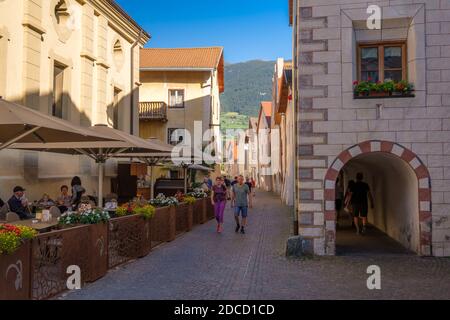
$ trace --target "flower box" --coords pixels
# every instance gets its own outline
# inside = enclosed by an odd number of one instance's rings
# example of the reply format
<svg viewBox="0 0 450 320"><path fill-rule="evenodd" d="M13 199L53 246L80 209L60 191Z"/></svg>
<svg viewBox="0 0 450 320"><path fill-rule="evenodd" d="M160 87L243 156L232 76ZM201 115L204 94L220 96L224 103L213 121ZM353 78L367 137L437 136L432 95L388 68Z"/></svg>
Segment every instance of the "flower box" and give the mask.
<svg viewBox="0 0 450 320"><path fill-rule="evenodd" d="M193 214L194 212L193 223L196 224L203 224L207 221L206 210L206 202L207 198L202 198L204 199L197 199L193 206Z"/></svg>
<svg viewBox="0 0 450 320"><path fill-rule="evenodd" d="M108 261L109 269L133 259L139 258L147 255L151 250L151 242L150 225L149 220L137 215L129 215L131 216L120 217L109 220L108 237Z"/></svg>
<svg viewBox="0 0 450 320"><path fill-rule="evenodd" d="M186 203L182 203L176 207L176 230L177 234L182 234L180 233L186 232L192 229L192 216L190 217L191 216L193 211L189 208L193 206Z"/></svg>
<svg viewBox="0 0 450 320"><path fill-rule="evenodd" d="M31 259L30 255L31 249L31 241L25 241L13 254L0 254L0 300L25 300L30 299L30 290L31 292L30 283L30 275Z"/></svg>
<svg viewBox="0 0 450 320"><path fill-rule="evenodd" d="M31 259L31 297L35 300L41 300L48 299L67 290L67 281L70 275L67 272L69 266L76 266L80 268L81 274L81 285L95 277L90 270L98 264L93 262L91 257L92 249L91 243L93 230L87 225L73 227L38 235L32 242Z"/></svg>
<svg viewBox="0 0 450 320"><path fill-rule="evenodd" d="M377 82L377 83L369 81L356 81L353 83L354 97L356 99L372 99L376 98L407 97L414 97L413 91L414 85L405 81L401 81L397 82L390 80L383 82Z"/></svg>
<svg viewBox="0 0 450 320"><path fill-rule="evenodd" d="M93 282L103 277L107 273L108 269L108 223L100 223L98 224L93 224L88 226L89 233L88 258L88 270L85 281L89 282Z"/></svg>
<svg viewBox="0 0 450 320"><path fill-rule="evenodd" d="M152 242L160 243L161 242L169 242L174 240L176 236L176 206L171 206L169 207L164 207L156 208L153 218L151 220L151 231L150 231Z"/></svg>

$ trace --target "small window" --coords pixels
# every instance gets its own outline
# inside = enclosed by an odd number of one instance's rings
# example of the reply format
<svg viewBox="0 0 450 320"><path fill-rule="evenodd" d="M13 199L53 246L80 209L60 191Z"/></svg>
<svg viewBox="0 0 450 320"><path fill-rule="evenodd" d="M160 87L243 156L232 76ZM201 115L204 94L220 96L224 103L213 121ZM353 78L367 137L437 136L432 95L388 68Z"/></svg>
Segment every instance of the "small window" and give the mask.
<svg viewBox="0 0 450 320"><path fill-rule="evenodd" d="M180 144L184 142L185 133L185 129L177 128L169 128L168 131L168 143L172 145L176 145Z"/></svg>
<svg viewBox="0 0 450 320"><path fill-rule="evenodd" d="M185 91L181 89L173 89L169 90L169 107L172 108L184 108L184 101Z"/></svg>
<svg viewBox="0 0 450 320"><path fill-rule="evenodd" d="M369 81L374 82L392 80L397 82L403 80L407 80L406 55L406 44L401 42L402 43L389 43L367 44L360 44L358 50L358 80L363 81Z"/></svg>

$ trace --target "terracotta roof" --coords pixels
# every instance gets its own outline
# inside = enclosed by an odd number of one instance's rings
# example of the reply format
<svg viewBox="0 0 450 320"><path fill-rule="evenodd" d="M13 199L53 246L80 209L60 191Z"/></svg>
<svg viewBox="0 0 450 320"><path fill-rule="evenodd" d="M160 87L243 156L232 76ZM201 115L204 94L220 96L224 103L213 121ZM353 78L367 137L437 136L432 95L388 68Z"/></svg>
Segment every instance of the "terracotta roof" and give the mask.
<svg viewBox="0 0 450 320"><path fill-rule="evenodd" d="M223 93L225 89L224 72L224 62L223 47L206 47L204 48L149 48L141 49L140 54L140 65L141 71L170 70L178 71L181 70L193 71L206 70L213 70L217 69L220 94Z"/></svg>
<svg viewBox="0 0 450 320"><path fill-rule="evenodd" d="M268 101L265 101L261 102L261 107L263 111L267 118L272 116L272 102Z"/></svg>
<svg viewBox="0 0 450 320"><path fill-rule="evenodd" d="M293 22L293 16L294 12L292 11L294 11L293 4L293 0L288 0L288 4L289 18L289 25L292 26Z"/></svg>
<svg viewBox="0 0 450 320"><path fill-rule="evenodd" d="M144 69L146 68L153 69L213 69L218 68L220 62L223 57L223 47L207 47L205 48L151 48L141 49L140 58L140 67Z"/></svg>
<svg viewBox="0 0 450 320"><path fill-rule="evenodd" d="M260 124L260 120L263 113L266 118L266 120L269 128L271 127L272 109L272 102L268 101L263 101L262 103L261 101L260 111L258 119L258 125L257 130L259 133Z"/></svg>

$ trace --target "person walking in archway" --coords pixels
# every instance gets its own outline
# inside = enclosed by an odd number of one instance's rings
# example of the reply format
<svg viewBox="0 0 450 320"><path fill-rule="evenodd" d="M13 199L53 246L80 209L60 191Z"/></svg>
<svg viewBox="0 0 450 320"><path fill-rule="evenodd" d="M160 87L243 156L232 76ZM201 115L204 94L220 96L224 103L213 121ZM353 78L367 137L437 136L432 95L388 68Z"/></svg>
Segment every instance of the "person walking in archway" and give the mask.
<svg viewBox="0 0 450 320"><path fill-rule="evenodd" d="M339 223L341 210L343 205L344 197L344 189L340 177L338 177L336 181L335 188L335 200L336 220L337 220L336 224L338 227Z"/></svg>
<svg viewBox="0 0 450 320"><path fill-rule="evenodd" d="M363 173L359 172L356 176L356 182L350 191L351 193L350 200L353 210L354 217L354 221L356 228L356 233L360 235L359 218L363 219L362 220L363 224L361 232L363 235L366 231L366 229L368 210L368 198L372 209L374 208L374 204L372 195L370 189L369 185L363 181Z"/></svg>
<svg viewBox="0 0 450 320"><path fill-rule="evenodd" d="M350 180L348 183L347 188L345 192L344 199L344 210L350 215L350 219L352 222L352 227L355 227L354 220L353 209L351 203L351 198L352 190L355 184L355 182L354 180Z"/></svg>

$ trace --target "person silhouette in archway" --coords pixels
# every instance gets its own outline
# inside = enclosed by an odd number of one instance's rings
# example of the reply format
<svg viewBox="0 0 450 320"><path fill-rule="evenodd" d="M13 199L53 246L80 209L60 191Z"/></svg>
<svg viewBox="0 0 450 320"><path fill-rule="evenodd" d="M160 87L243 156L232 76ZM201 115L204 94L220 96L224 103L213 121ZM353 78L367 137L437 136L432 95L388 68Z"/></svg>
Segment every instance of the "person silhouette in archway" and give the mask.
<svg viewBox="0 0 450 320"><path fill-rule="evenodd" d="M354 223L356 228L356 233L360 235L359 218L363 219L362 220L363 224L361 232L363 235L366 231L366 229L368 210L368 199L370 202L371 208L374 209L374 204L373 197L368 184L363 181L363 173L359 172L356 176L356 181L351 190L350 202L352 206L354 219Z"/></svg>

